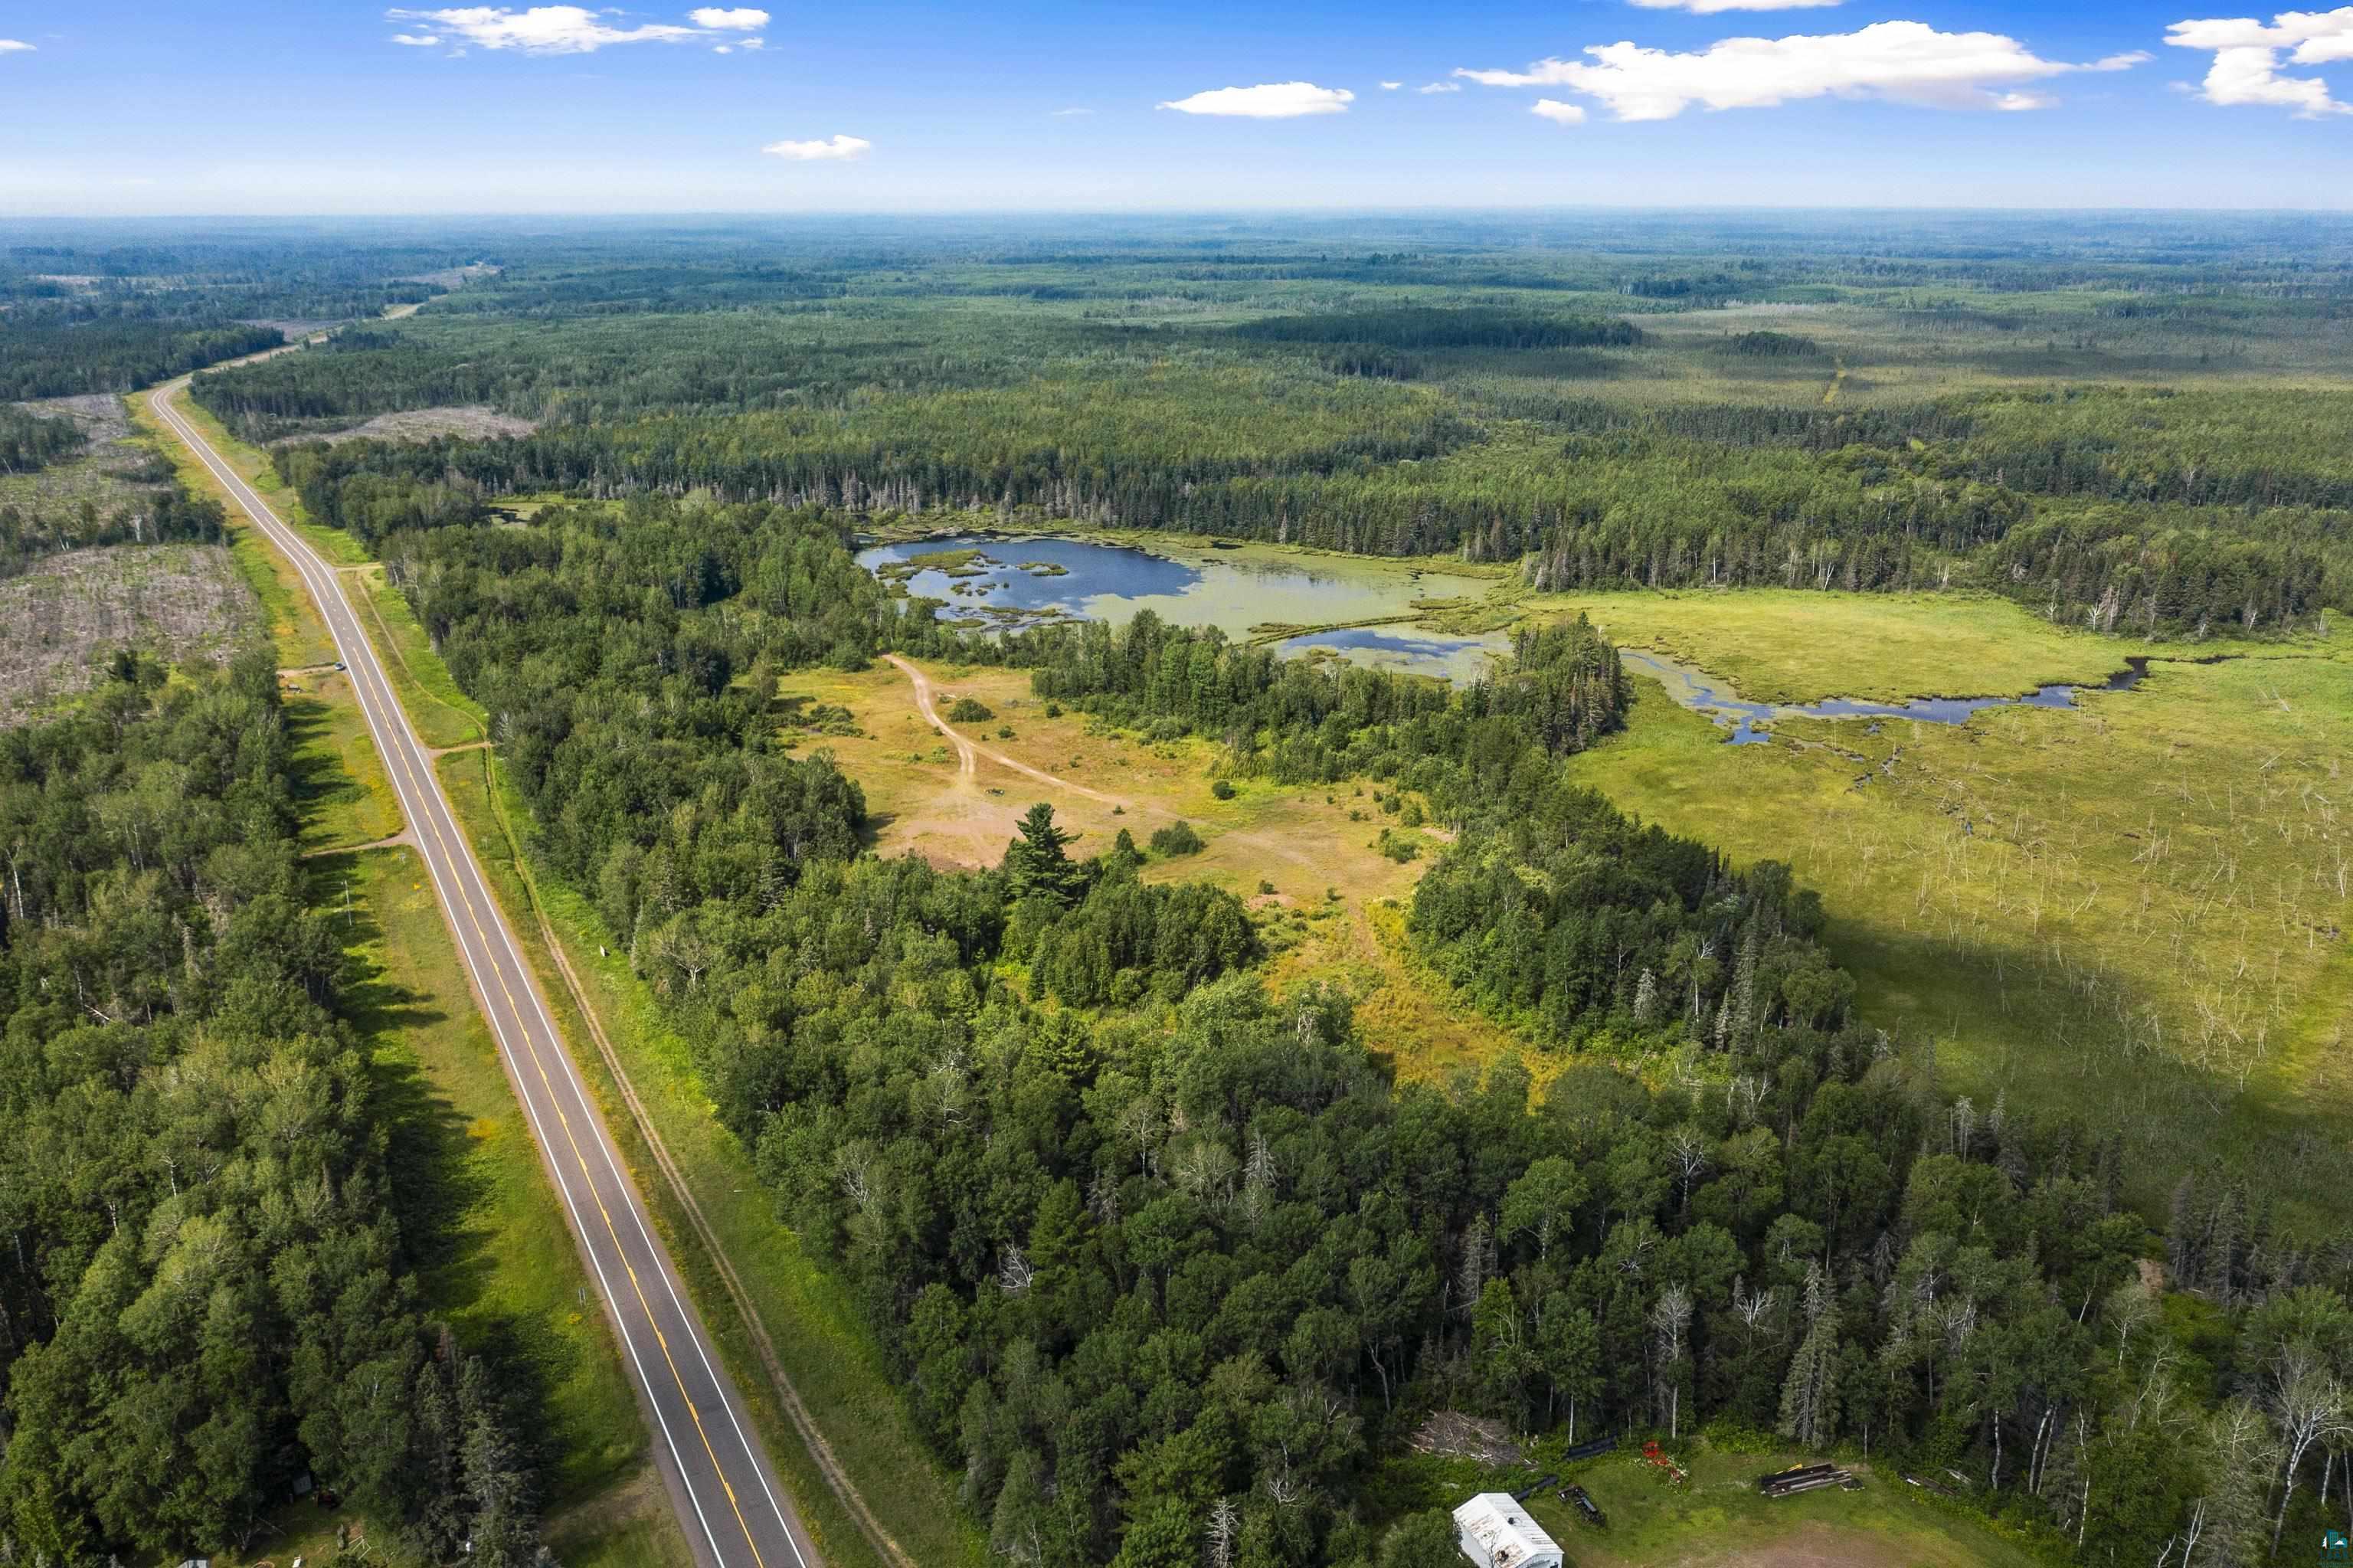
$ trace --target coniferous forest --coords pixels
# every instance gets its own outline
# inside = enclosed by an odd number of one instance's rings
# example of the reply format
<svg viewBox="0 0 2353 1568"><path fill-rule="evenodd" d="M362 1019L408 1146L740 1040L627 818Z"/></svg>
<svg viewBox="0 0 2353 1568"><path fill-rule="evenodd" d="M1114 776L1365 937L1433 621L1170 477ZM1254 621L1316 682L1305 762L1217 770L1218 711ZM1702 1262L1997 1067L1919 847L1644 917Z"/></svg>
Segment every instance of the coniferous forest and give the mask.
<svg viewBox="0 0 2353 1568"><path fill-rule="evenodd" d="M485 729L535 873L592 906L773 1211L842 1296L987 1551L1028 1568L1198 1568L1211 1530L1216 1568L1444 1568L1452 1536L1406 1498L1413 1435L1440 1410L1559 1445L1604 1435L1829 1456L1956 1481L1954 1506L2051 1563L2256 1564L2353 1512L2353 1218L2284 1219L2257 1183L2203 1160L2161 1213L2135 1207L2123 1136L2064 1106L1954 1096L1929 1042L1873 1026L1832 907L1788 867L1640 820L1574 772L1628 730L1642 696L1593 619L1516 626L1486 674L1455 682L1279 655L1271 640L1141 614L999 632L955 624L854 559L874 531L1076 524L1500 567L1524 588L1970 594L2094 636L2291 640L2353 609L2353 397L2327 369L2353 321L2353 228L2316 217L2287 253L2265 219L2031 220L1984 236L1937 217L1718 223L1597 216L1514 238L1472 219L1051 229L983 223L438 229L413 239L191 241L159 294L153 252L16 255L0 271L9 398L109 392L253 350L252 320L350 321L317 347L195 376L192 400L266 457L280 496L374 562ZM436 1322L416 1277L435 1223L406 1198L402 1117L342 1010L348 954L302 875L279 672L264 649L216 668L120 654L88 695L0 736L0 1562L97 1563L243 1546L301 1474L333 1484L417 1562L533 1563L549 1472L531 1378ZM990 866L881 854L867 787L787 721L792 676L868 672L889 655L1005 673L1096 733L1213 757L1220 784L1371 788L1429 837L1398 938L1432 996L1513 1042L1479 1071L1405 1082L1345 977L1283 971L1262 909L1183 868L1202 840L1183 821L1077 840L1040 790ZM44 472L75 452L51 414L0 409L0 469ZM163 505L175 536L218 538L218 510L184 494Z"/></svg>

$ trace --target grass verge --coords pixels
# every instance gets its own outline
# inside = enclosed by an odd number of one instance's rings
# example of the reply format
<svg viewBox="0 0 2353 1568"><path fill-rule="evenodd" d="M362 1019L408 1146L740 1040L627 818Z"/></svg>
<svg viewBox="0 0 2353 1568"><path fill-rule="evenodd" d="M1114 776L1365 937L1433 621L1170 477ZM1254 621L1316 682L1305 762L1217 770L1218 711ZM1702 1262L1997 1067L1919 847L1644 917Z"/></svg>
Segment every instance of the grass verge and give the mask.
<svg viewBox="0 0 2353 1568"><path fill-rule="evenodd" d="M412 1234L434 1239L420 1259L420 1282L434 1309L471 1350L493 1356L529 1386L548 1425L539 1436L548 1455L551 1501L565 1505L590 1497L647 1466L649 1444L617 1350L470 989L420 855L406 844L313 860L314 903L334 914L348 959L343 1011L372 1052L379 1094L392 1102L399 1134L391 1157Z"/></svg>
<svg viewBox="0 0 2353 1568"><path fill-rule="evenodd" d="M344 574L346 591L356 591L371 638L389 657L385 665L403 706L425 746L437 748L468 745L489 737L487 712L458 688L403 595L390 584L380 564Z"/></svg>
<svg viewBox="0 0 2353 1568"><path fill-rule="evenodd" d="M364 717L343 673L330 672L301 672L282 676L285 723L290 745L293 793L306 853L315 853L375 842L402 832L404 819Z"/></svg>
<svg viewBox="0 0 2353 1568"><path fill-rule="evenodd" d="M548 1425L536 1437L547 1462L546 1539L570 1568L691 1568L694 1560L649 1458L649 1437L613 1340L473 999L419 857L406 845L348 853L402 829L396 800L345 675L330 670L334 648L300 577L227 498L208 470L155 424L142 393L132 407L189 484L225 502L237 563L263 601L285 676L295 800L311 860L312 903L337 919L352 968L342 1005L370 1051L380 1091L401 1102L393 1116L400 1190L412 1206L406 1229L423 1243L419 1273L428 1308L452 1324L463 1342L497 1359L530 1385ZM254 1553L328 1563L355 1552L345 1539L366 1521L292 1504L269 1521Z"/></svg>
<svg viewBox="0 0 2353 1568"><path fill-rule="evenodd" d="M981 1561L985 1552L955 1502L953 1484L913 1432L878 1349L849 1297L776 1219L747 1153L716 1121L684 1042L664 1025L651 995L631 972L589 904L557 881L534 875L509 831L527 819L522 802L500 779L490 750L447 756L438 764L445 789L527 954L654 1219L813 1536L836 1568L886 1563L839 1498L773 1390L746 1323L731 1304L715 1259L664 1178L542 936L537 910L543 908L640 1104L769 1334L786 1373L832 1453L892 1540L923 1568Z"/></svg>

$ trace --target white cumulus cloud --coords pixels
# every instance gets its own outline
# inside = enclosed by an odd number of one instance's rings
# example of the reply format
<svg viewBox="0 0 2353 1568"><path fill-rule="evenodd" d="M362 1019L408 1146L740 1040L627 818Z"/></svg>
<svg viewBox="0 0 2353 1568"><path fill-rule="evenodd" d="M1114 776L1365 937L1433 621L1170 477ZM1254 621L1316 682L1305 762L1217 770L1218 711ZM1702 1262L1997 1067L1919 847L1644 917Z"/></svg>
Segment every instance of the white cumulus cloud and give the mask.
<svg viewBox="0 0 2353 1568"><path fill-rule="evenodd" d="M1275 119L1344 112L1356 95L1348 90L1324 88L1303 80L1205 90L1179 100L1162 102L1156 107L1196 115Z"/></svg>
<svg viewBox="0 0 2353 1568"><path fill-rule="evenodd" d="M1394 91L1402 88L1404 82L1398 80L1383 80L1378 84L1382 90L1388 91Z"/></svg>
<svg viewBox="0 0 2353 1568"><path fill-rule="evenodd" d="M2353 5L2325 12L2278 13L2268 25L2248 18L2179 21L2168 27L2168 44L2212 53L2213 58L2200 92L2209 102L2225 106L2263 105L2289 108L2299 119L2353 112L2353 105L2334 97L2327 82L2318 77L2282 75L2283 54L2289 64L2308 67L2353 59Z"/></svg>
<svg viewBox="0 0 2353 1568"><path fill-rule="evenodd" d="M1587 48L1582 60L1544 59L1524 69L1457 69L1455 76L1494 87L1564 86L1600 100L1621 122L1672 119L1696 103L1712 110L1775 107L1793 100L1835 96L1947 109L2018 109L2046 106L2052 100L2015 90L2021 84L2079 71L2125 69L2146 56L2118 56L2085 66L2041 58L2013 37L1989 32L1947 33L1919 22L1892 20L1839 35L1724 38L1703 51L1673 52L1625 42Z"/></svg>
<svg viewBox="0 0 2353 1568"><path fill-rule="evenodd" d="M786 140L766 144L761 150L765 154L793 161L855 160L862 156L872 147L870 140L837 133L829 138L800 141Z"/></svg>
<svg viewBox="0 0 2353 1568"><path fill-rule="evenodd" d="M590 53L609 45L708 41L712 31L748 31L765 26L769 15L761 10L705 8L692 13L693 26L662 22L617 26L610 18L620 14L561 4L523 8L481 5L427 10L393 9L385 13L390 20L427 23L470 44L491 49L515 49L536 54ZM395 41L416 44L417 37L398 35Z"/></svg>
<svg viewBox="0 0 2353 1568"><path fill-rule="evenodd" d="M21 52L35 52L36 47L26 42L11 38L0 38L0 54Z"/></svg>
<svg viewBox="0 0 2353 1568"><path fill-rule="evenodd" d="M441 40L438 37L430 34L398 33L392 36L390 41L396 45L422 48L438 46Z"/></svg>
<svg viewBox="0 0 2353 1568"><path fill-rule="evenodd" d="M1587 118L1587 111L1581 106L1546 98L1537 100L1531 111L1538 116L1563 124L1581 124Z"/></svg>
<svg viewBox="0 0 2353 1568"><path fill-rule="evenodd" d="M1461 90L1459 82L1449 80L1437 80L1425 84L1416 90L1419 93L1426 95L1457 92Z"/></svg>

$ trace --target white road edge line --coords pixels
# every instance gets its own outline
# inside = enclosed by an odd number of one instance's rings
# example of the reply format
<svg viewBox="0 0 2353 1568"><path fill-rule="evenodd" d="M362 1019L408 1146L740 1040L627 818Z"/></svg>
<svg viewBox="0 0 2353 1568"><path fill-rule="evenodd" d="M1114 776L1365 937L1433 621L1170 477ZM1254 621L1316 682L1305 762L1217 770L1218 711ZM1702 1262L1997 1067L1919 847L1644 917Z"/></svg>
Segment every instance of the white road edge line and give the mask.
<svg viewBox="0 0 2353 1568"><path fill-rule="evenodd" d="M401 794L422 796L427 810L420 813L415 801L403 800L413 814L438 816L433 830L465 846L437 782L429 788L416 779L422 749L336 579L334 571L285 524L245 482L224 463L172 404L185 382L158 387L150 400L154 410L296 567L311 594L356 689L373 700L360 704L378 748L388 759L397 757L407 779ZM662 1277L664 1287L682 1322L693 1328L696 1321L680 1298L668 1254L650 1237L633 1183L620 1171L603 1118L594 1113L568 1053L557 1052L564 1077L576 1102L595 1122L598 1149L628 1207L633 1223ZM617 1310L607 1313L618 1330L659 1426L672 1463L716 1560L725 1561L624 1316ZM691 1332L697 1355L729 1415L730 1423L797 1563L809 1568L792 1524L769 1485L765 1469L740 1422L731 1388L712 1366L701 1332ZM452 853L444 839L443 854L474 885L468 902L478 896L492 915L490 924L550 1039L561 1039L527 969L522 964L470 853ZM569 1181L528 1095L518 1095L539 1139L544 1162L556 1180L579 1236L589 1235ZM444 907L445 919L471 971L472 956L457 922L458 906L431 853L421 853ZM516 1080L522 1081L521 1062L494 1008L487 1005L488 989L478 972L472 977ZM592 1245L582 1246L608 1303L619 1302ZM400 726L403 747L389 746L375 710L382 703ZM355 658L334 612L340 609L365 657ZM485 949L483 959L495 966L500 954ZM371 677L379 689L368 689L360 677ZM533 1065L540 1065L536 1047L531 1048Z"/></svg>

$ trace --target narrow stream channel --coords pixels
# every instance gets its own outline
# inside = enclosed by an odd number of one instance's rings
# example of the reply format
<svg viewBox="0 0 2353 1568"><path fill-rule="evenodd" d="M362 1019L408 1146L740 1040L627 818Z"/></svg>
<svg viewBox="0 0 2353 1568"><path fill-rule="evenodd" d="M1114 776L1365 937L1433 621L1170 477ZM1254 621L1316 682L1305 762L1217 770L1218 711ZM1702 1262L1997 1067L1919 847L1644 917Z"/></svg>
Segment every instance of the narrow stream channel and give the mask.
<svg viewBox="0 0 2353 1568"><path fill-rule="evenodd" d="M1924 696L1895 705L1836 697L1810 705L1777 705L1740 699L1721 679L1657 653L1631 648L1621 650L1620 659L1628 670L1651 677L1681 705L1707 715L1728 732L1727 740L1736 745L1769 741L1770 732L1757 726L1791 717L1889 719L1901 718L1958 726L1981 710L2001 706L2073 707L2076 694L2085 690L2128 691L2147 673L2147 657L2127 657L2126 666L2096 687L2051 683L2021 695L1956 697Z"/></svg>

